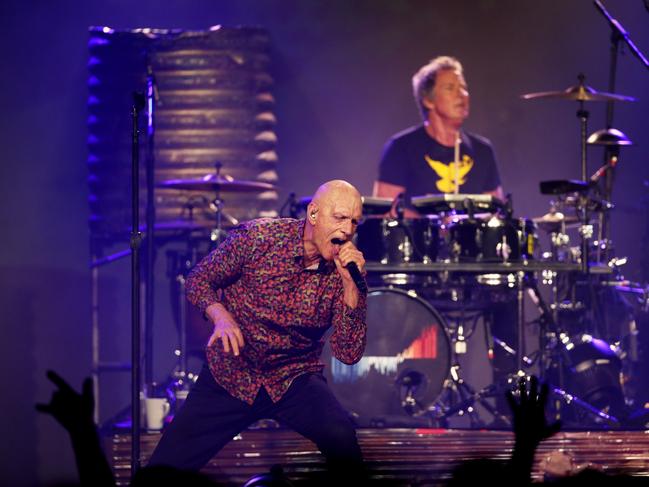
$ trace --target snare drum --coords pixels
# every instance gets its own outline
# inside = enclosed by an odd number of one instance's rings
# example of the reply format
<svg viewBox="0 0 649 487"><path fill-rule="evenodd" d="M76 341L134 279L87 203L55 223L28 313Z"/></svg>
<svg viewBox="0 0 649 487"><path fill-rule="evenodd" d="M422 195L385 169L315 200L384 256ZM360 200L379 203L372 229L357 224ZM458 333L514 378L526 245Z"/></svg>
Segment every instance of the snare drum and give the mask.
<svg viewBox="0 0 649 487"><path fill-rule="evenodd" d="M439 242L439 225L437 219L429 218L402 219L378 218L367 218L357 228L357 247L362 251L366 261L387 264L395 264L415 262L424 263L434 262L437 258Z"/></svg>

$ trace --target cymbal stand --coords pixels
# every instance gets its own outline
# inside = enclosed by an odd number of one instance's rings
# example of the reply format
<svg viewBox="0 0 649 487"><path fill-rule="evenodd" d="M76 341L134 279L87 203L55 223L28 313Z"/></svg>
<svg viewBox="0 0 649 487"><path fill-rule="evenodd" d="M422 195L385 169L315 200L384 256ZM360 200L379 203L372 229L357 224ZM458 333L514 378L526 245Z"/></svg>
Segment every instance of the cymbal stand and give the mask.
<svg viewBox="0 0 649 487"><path fill-rule="evenodd" d="M616 78L618 55L621 42L625 43L631 52L645 68L649 69L649 61L632 40L629 33L625 29L621 22L613 18L604 6L599 0L595 0L594 5L606 20L610 27L611 31L611 35L608 91L614 94L616 85ZM605 161L609 166L606 172L605 183L605 197L606 201L611 201L611 196L614 173L614 167L617 160L617 151L620 149L616 146L606 147L605 156ZM608 247L610 243L609 236L608 215L600 215L600 221L601 235L600 242L604 241ZM606 122L606 128L609 129L613 127L614 112L614 100L607 101ZM612 257L607 246L604 258L608 259Z"/></svg>
<svg viewBox="0 0 649 487"><path fill-rule="evenodd" d="M581 249L582 257L581 261L583 274L589 275L589 260L588 256L589 246L589 242L593 231L592 227L589 223L588 206L587 199L584 195L580 195L580 218L581 224L579 232L581 237ZM587 181L587 155L586 151L587 143L587 123L589 116L589 112L584 109L584 101L579 99L579 108L577 112L577 116L580 121L581 164L581 181ZM581 73L578 76L580 86L584 87L585 74Z"/></svg>
<svg viewBox="0 0 649 487"><path fill-rule="evenodd" d="M211 204L216 214L216 228L212 231L210 239L218 245L226 233L223 229L222 222L222 218L225 217L231 225L236 225L239 223L237 219L226 213L223 209L225 201L221 197L220 191L218 188L215 193L215 197ZM220 179L220 173L222 166L221 162L215 162L216 177L217 181Z"/></svg>
<svg viewBox="0 0 649 487"><path fill-rule="evenodd" d="M541 379L548 383L551 396L555 399L554 406L555 406L554 415L555 419L561 419L563 415L561 403L565 406L575 406L598 420L606 423L611 426L620 426L620 421L614 416L608 414L565 390L565 378L564 374L565 366L569 361L564 343L569 343L569 337L565 332L561 331L556 320L556 308L552 312L541 295L535 281L528 281L528 288L529 295L540 313L539 322L541 326L540 335L542 341L539 352L541 359L539 366ZM552 368L557 371L558 384L551 384L545 377L546 372Z"/></svg>
<svg viewBox="0 0 649 487"><path fill-rule="evenodd" d="M192 384L197 377L188 370L188 347L187 343L188 331L188 314L185 285L187 272L197 262L198 250L189 238L188 251L184 253L173 250L167 252L168 262L168 276L177 287L172 287L172 295L176 300L177 307L175 311L178 330L178 347L174 352L176 359L176 364L165 386L171 400L175 402L175 409L177 410L186 397Z"/></svg>
<svg viewBox="0 0 649 487"><path fill-rule="evenodd" d="M477 401L491 414L495 417L503 416L487 401L483 391L478 392L462 378L462 371L458 356L467 352L467 344L464 323L467 319L462 314L456 321L456 327L449 327L449 333L451 340L451 362L450 377L445 380L440 397L422 413L436 422L442 427L448 427L448 418L457 415L462 416L467 414L472 428L481 428L485 425L474 406Z"/></svg>
<svg viewBox="0 0 649 487"><path fill-rule="evenodd" d="M559 331L553 316L539 292L534 281L525 277L525 273L521 272L517 274L518 350L513 350L510 346L494 337L494 343L509 353L516 354L518 361L518 370L495 383L489 385L477 392L461 378L461 370L457 359L458 343L467 346L459 326L457 336L451 334L452 344L452 357L451 378L446 381L441 397L424 412L443 427L448 425L447 419L456 414L468 413L472 427L483 427L484 425L473 407L477 401L496 419L507 425L511 424L510 418L486 401L515 387L520 377L527 376L526 370L536 362L524 353L524 291L527 286L533 301L540 311L541 335L553 336L541 346L548 348L540 350L535 356L541 361L540 366L543 375L546 365L545 360L555 364L561 375L563 371L563 365L567 362L566 351L560 339L565 335ZM563 386L564 378L559 375L559 387L550 384L550 393L556 400L556 419L562 416L561 404L568 406L576 406L591 416L612 426L619 426L620 422L617 418L597 408L566 391Z"/></svg>
<svg viewBox="0 0 649 487"><path fill-rule="evenodd" d="M470 415L472 428L485 426L474 411L473 405L478 402L497 420L507 425L511 424L510 419L486 400L489 398L494 397L515 385L518 377L525 374L523 369L534 362L524 354L524 302L525 272L517 272L516 280L517 327L518 331L517 350L513 350L509 345L493 336L494 343L508 353L515 354L517 358L517 372L509 375L501 381L489 385L477 392L465 383L460 377L453 374L459 371L459 365L455 371L456 358L455 347L452 347L453 365L451 369L452 384L451 389L458 389L461 402L446 409L438 419L444 421L452 415L466 411L475 415ZM452 338L453 345L455 345L454 339Z"/></svg>

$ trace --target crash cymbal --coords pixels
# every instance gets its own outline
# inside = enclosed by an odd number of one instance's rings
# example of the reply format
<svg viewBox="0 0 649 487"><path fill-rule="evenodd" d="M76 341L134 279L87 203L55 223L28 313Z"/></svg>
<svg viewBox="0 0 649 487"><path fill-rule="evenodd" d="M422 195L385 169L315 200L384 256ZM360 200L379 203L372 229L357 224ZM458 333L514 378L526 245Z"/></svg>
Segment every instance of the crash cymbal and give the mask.
<svg viewBox="0 0 649 487"><path fill-rule="evenodd" d="M636 101L636 98L629 96L598 91L587 85L580 83L580 84L572 86L562 91L551 91L531 93L520 95L523 100L541 99L554 99L578 101Z"/></svg>
<svg viewBox="0 0 649 487"><path fill-rule="evenodd" d="M563 224L567 228L579 224L579 219L573 215L566 215L563 213L555 210L554 212L550 212L540 217L532 218L532 221L541 229L549 233L554 232L559 232Z"/></svg>
<svg viewBox="0 0 649 487"><path fill-rule="evenodd" d="M215 229L217 223L213 220L204 220L178 219L176 220L168 220L156 221L154 224L154 232L156 239L162 239L179 237L184 238L194 235L199 236L208 236L211 231ZM131 228L124 228L118 234L121 238L131 233ZM141 223L139 229L139 231L146 235L147 229L146 223ZM226 221L222 226L224 228L231 228L233 225Z"/></svg>
<svg viewBox="0 0 649 487"><path fill-rule="evenodd" d="M216 227L216 222L213 220L208 220L204 219L200 220L180 219L175 220L168 220L156 221L154 225L154 231L156 234L181 233L189 233L203 231L210 231ZM140 226L140 231L144 233L146 232L146 224L142 223ZM225 221L222 226L230 227L235 225L228 221ZM123 231L126 233L130 232L130 228Z"/></svg>
<svg viewBox="0 0 649 487"><path fill-rule="evenodd" d="M579 180L550 180L540 182L540 190L541 194L559 195L564 194L585 191L589 189L589 183Z"/></svg>
<svg viewBox="0 0 649 487"><path fill-rule="evenodd" d="M588 137L587 142L590 145L619 146L629 146L634 144L623 132L614 128L610 128L608 129L602 129L593 133Z"/></svg>
<svg viewBox="0 0 649 487"><path fill-rule="evenodd" d="M210 174L198 179L176 179L164 181L158 184L159 187L173 189L199 191L226 192L240 193L253 192L261 192L277 189L274 185L265 182L242 180L236 180L230 176L225 176Z"/></svg>

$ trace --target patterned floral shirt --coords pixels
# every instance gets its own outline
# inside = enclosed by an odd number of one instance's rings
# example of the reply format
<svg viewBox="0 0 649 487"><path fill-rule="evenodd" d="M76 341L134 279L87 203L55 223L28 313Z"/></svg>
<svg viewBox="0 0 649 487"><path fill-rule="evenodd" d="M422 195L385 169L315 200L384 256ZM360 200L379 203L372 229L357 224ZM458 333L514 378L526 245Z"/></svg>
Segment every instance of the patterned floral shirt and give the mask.
<svg viewBox="0 0 649 487"><path fill-rule="evenodd" d="M333 328L330 340L333 355L345 364L352 364L360 360L365 347L366 337L366 296L361 294L358 304L353 310L343 302L342 280L333 263L321 260L317 269L306 269L303 265L303 234L305 221L292 219L259 219L244 223L230 232L224 242L201 261L189 274L186 284L188 300L203 312L210 304L221 302L234 317L242 332L245 343L238 356L223 351L222 341L218 340L207 350L208 363L215 380L234 397L252 405L260 388L264 387L273 401L278 401L296 377L308 372L321 372L324 366L320 359L327 330Z"/></svg>

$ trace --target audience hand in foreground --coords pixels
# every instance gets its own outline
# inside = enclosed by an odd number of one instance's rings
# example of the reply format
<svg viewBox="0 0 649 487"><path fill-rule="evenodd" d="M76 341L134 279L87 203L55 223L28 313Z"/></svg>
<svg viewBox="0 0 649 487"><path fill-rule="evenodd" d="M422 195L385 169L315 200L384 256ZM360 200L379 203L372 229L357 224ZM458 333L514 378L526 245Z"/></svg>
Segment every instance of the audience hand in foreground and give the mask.
<svg viewBox="0 0 649 487"><path fill-rule="evenodd" d="M506 393L506 397L513 416L513 425L516 442L519 447L536 448L540 442L550 437L559 431L561 427L560 420L548 425L545 414L545 410L548 398L549 389L547 384L541 385L539 392L538 379L532 375L528 381L525 376L519 380L518 389L518 401L511 390Z"/></svg>
<svg viewBox="0 0 649 487"><path fill-rule="evenodd" d="M82 428L86 427L90 424L94 425L93 415L94 401L91 378L86 378L83 383L81 394L74 390L65 380L52 370L47 370L47 378L58 387L58 390L54 391L48 404L40 403L35 406L38 411L49 414L55 418L68 432L75 432Z"/></svg>

